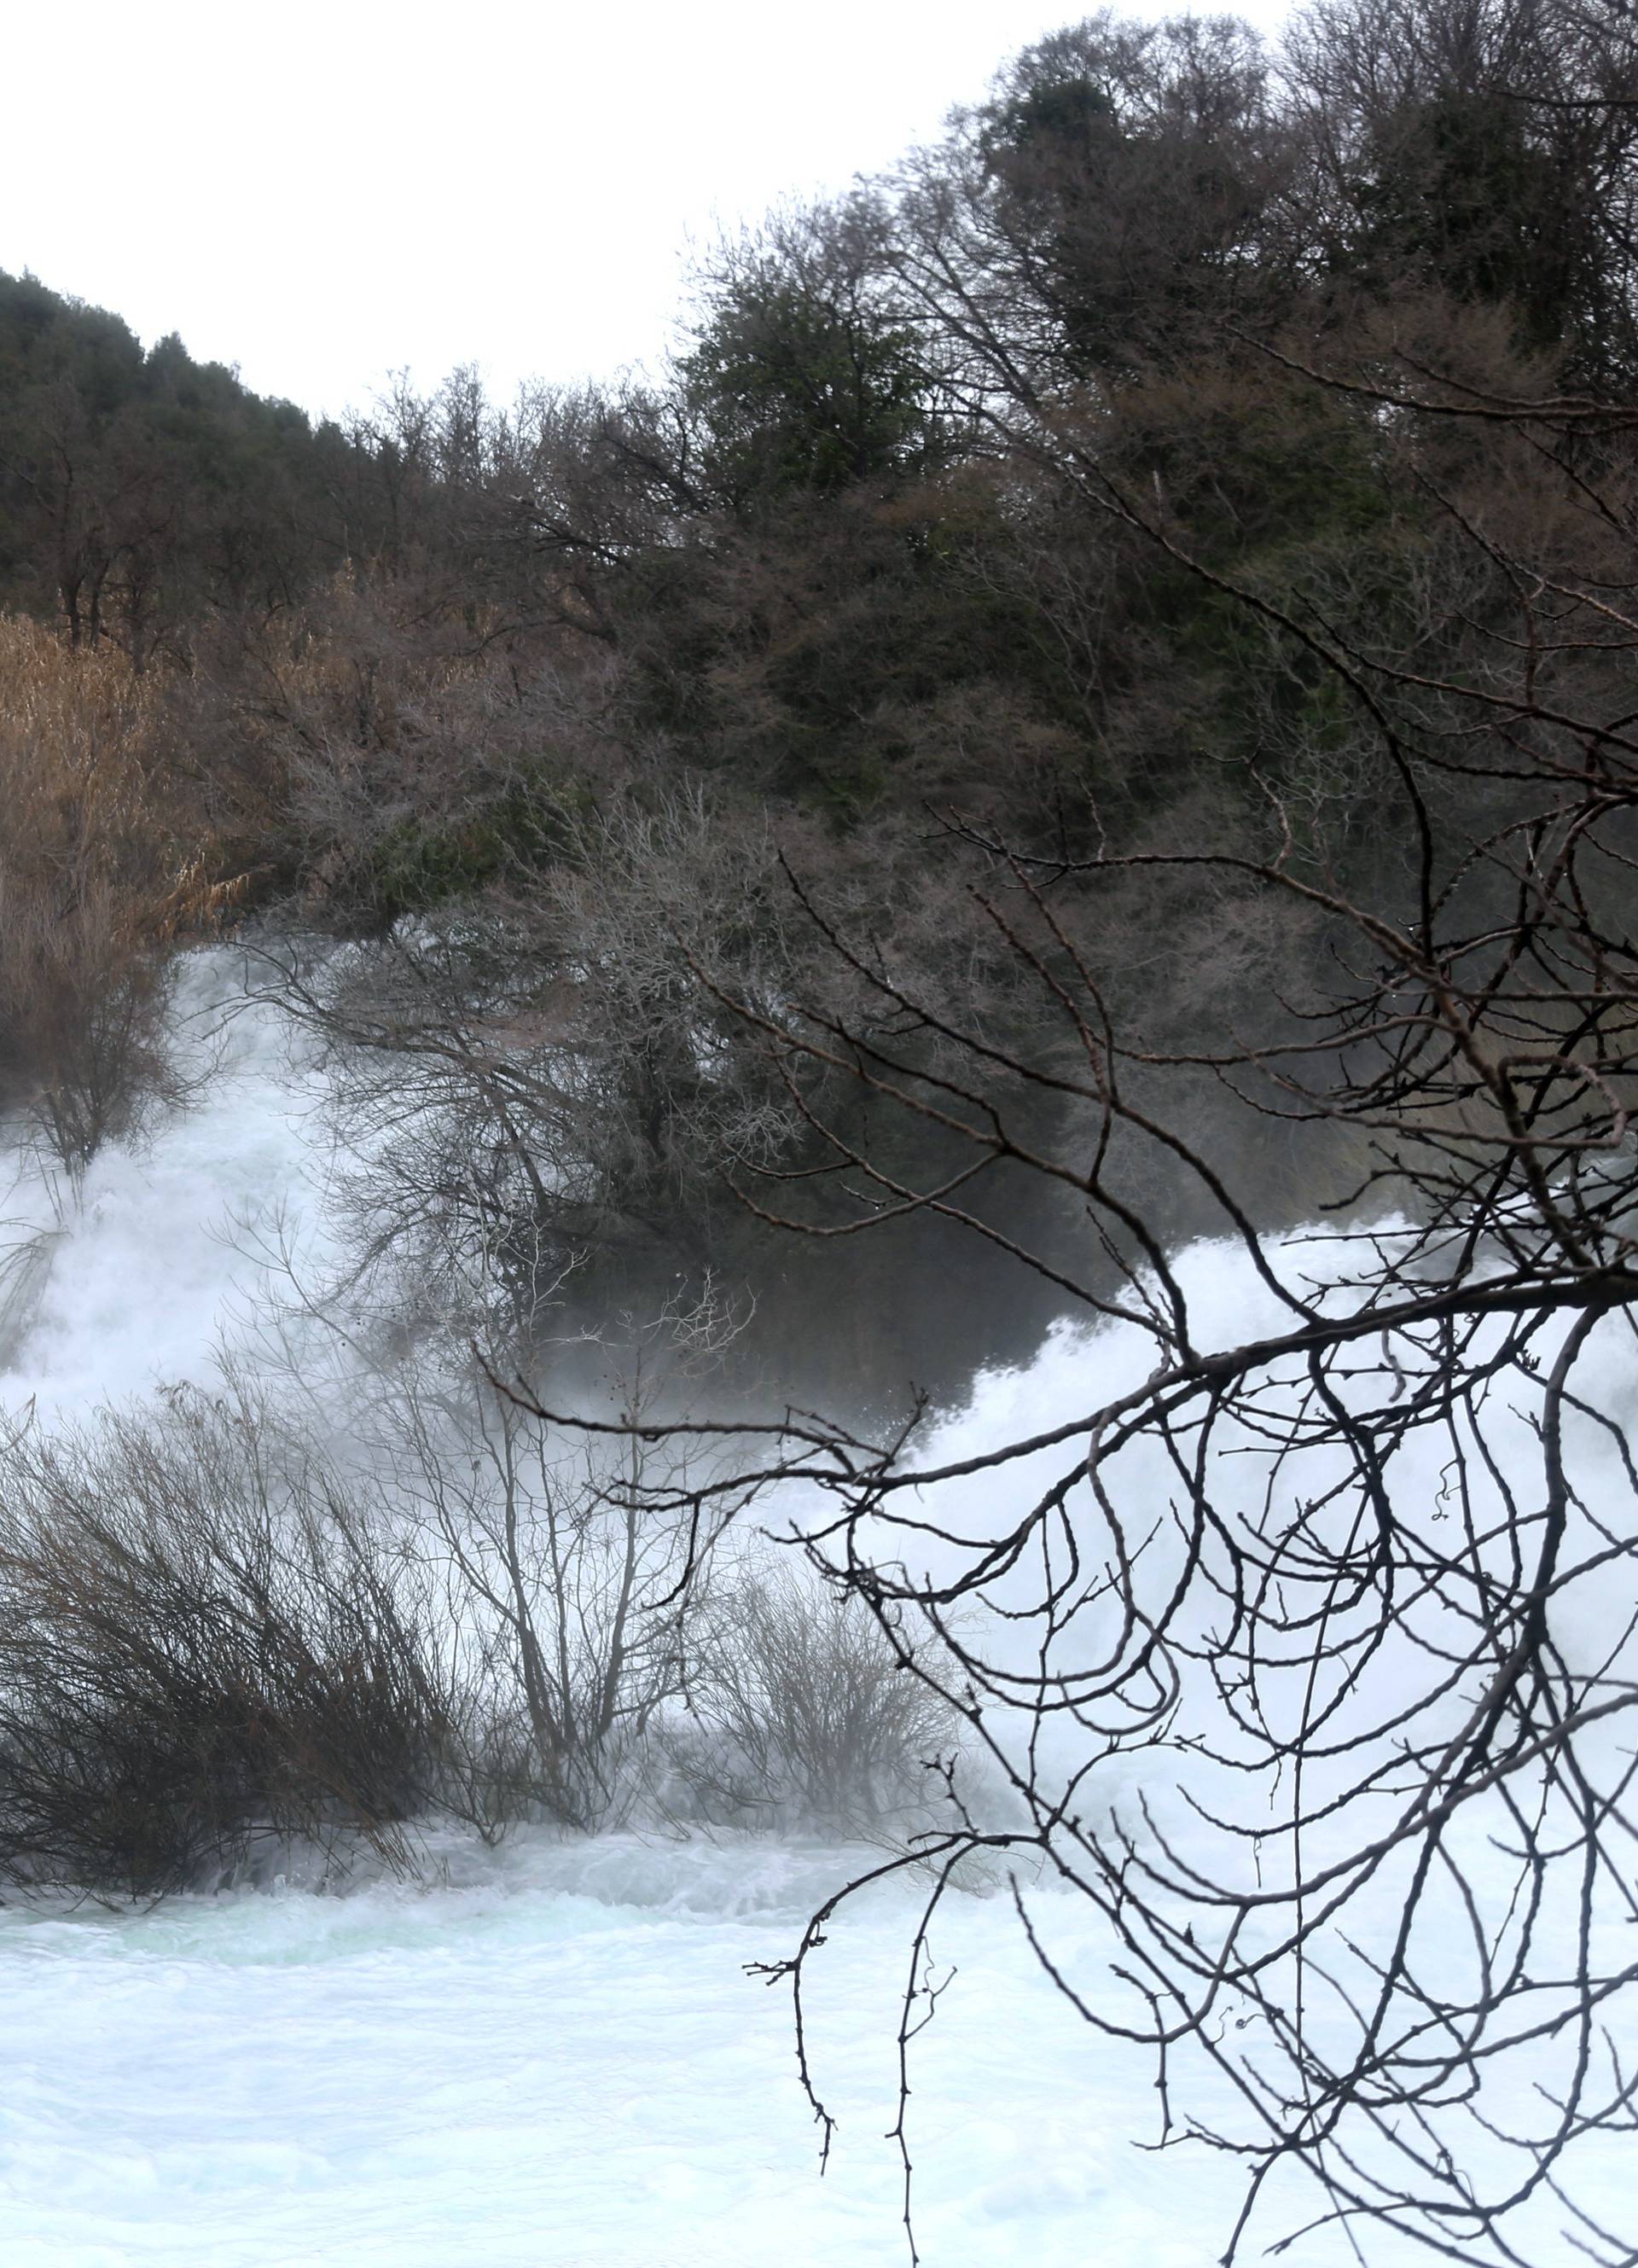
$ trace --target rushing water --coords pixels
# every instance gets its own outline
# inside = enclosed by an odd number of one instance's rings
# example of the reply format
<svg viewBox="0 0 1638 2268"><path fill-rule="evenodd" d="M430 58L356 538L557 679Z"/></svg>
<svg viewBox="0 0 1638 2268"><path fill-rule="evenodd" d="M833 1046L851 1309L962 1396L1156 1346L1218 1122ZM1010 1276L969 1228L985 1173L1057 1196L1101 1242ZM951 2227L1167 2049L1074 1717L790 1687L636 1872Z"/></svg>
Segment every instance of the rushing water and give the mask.
<svg viewBox="0 0 1638 2268"><path fill-rule="evenodd" d="M107 1145L92 1162L77 1197L26 1159L15 1167L11 1200L0 1204L12 1245L32 1245L31 1262L11 1306L9 1343L0 1346L0 1397L14 1407L32 1395L65 1414L180 1380L208 1381L222 1339L246 1322L272 1241L318 1233L328 1162L321 1117L322 1091L283 1019L268 1004L245 1005L245 967L239 954L218 948L183 959L173 1010L181 1064L202 1081L187 1107L168 1114L141 1139Z"/></svg>
<svg viewBox="0 0 1638 2268"><path fill-rule="evenodd" d="M745 1974L790 1949L808 1911L860 1854L760 1840L569 1842L524 1833L494 1854L447 1835L430 1847L420 1883L356 1882L341 1897L281 1880L135 1914L75 1904L0 1911L0 1992L6 2013L5 2083L0 2093L0 2255L8 2268L270 2268L286 2263L641 2268L892 2262L906 2257L892 2117L894 2010L906 1959L909 1894L882 1893L839 1928L815 1984L819 2073L843 2121L825 2181L794 2071L788 1995ZM213 1373L221 1346L253 1322L267 1257L283 1244L321 1253L328 1165L319 1083L272 1009L240 1006L238 957L213 952L185 963L176 1006L185 1049L214 1071L190 1107L97 1158L76 1205L26 1169L5 1209L31 1247L14 1292L0 1397L49 1418ZM969 1896L952 1905L934 1950L962 1971L918 2058L914 2143L929 2260L1082 2268L1094 2231L1101 2257L1191 2268L1209 2257L1209 2213L1191 2235L1158 2169L1125 2146L1131 2074L1102 2073L994 1899Z"/></svg>
<svg viewBox="0 0 1638 2268"><path fill-rule="evenodd" d="M570 1840L525 1831L492 1852L448 1832L430 1838L418 1881L269 1880L135 1913L70 1903L0 1910L0 1996L7 2027L0 2119L0 2258L7 2268L279 2268L297 2263L496 2268L858 2268L907 2259L894 2118L898 2019L916 1888L891 1886L843 1912L813 1972L811 2046L817 2080L841 2122L826 2178L795 2074L789 1993L746 1973L790 1951L809 1911L865 1854L766 1838ZM215 1069L191 1107L99 1157L73 1206L25 1169L8 1207L24 1262L13 1273L0 1402L70 1416L183 1379L208 1382L223 1344L253 1326L270 1254L323 1258L328 1176L320 1079L268 1007L240 1008L237 957L218 951L186 964L177 1005L186 1046ZM941 1908L931 1952L954 1977L913 2058L918 2238L930 2268L1203 2268L1219 2254L1238 2192L1233 2166L1199 2147L1148 2156L1133 2146L1157 2131L1151 2069L1089 2034L1045 1978L1014 1924L1001 1884L980 1882ZM1109 1381L1142 1353L1061 1330L1024 1369L981 1380L937 1447L952 1456L1037 1429L1084 1398L1088 1361ZM1077 1902L1039 1888L1031 1893L1055 1956L1077 1975L1098 1966L1098 1924ZM1207 1252L1188 1262L1201 1316L1244 1326L1252 1294L1240 1269ZM1349 2257L1341 2238L1309 2237L1300 2268Z"/></svg>

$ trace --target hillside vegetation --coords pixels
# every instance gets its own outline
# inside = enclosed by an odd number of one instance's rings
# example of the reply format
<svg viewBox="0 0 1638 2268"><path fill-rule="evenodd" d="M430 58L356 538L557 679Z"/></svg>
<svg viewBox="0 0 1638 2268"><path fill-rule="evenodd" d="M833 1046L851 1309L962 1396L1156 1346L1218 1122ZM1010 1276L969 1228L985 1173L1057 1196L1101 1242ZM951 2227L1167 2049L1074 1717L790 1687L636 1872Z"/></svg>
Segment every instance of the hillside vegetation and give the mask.
<svg viewBox="0 0 1638 2268"><path fill-rule="evenodd" d="M924 1206L863 1247L780 1244L755 1219L768 1174L812 1167L848 1091L792 1093L737 1007L825 999L856 1045L879 1025L881 974L1027 1047L1031 989L967 887L1005 850L1052 868L1061 922L1111 1001L1161 1042L1236 1025L1269 1033L1328 950L1318 917L1296 962L1257 886L1173 869L1086 875L1111 850L1269 845L1390 903L1406 887L1413 846L1379 826L1383 743L1312 643L1480 688L1512 663L1517 569L1620 592L1633 425L1596 407L1629 398L1638 360L1633 269L1638 63L1621 18L1521 0L1319 0L1271 48L1231 17L1138 24L1103 11L1027 49L933 143L838 201L784 207L703 257L675 350L648 376L490 401L468 373L325 426L26 278L0 280L0 602L10 608L0 727L13 825L0 852L9 926L0 1072L73 1170L165 1076L151 1017L172 946L233 919L272 955L293 1009L337 1043L364 1122L415 1107L417 1156L379 1144L365 1241L481 1262L520 1317L577 1299L594 1310L679 1277L760 1309L761 1359L781 1379L814 1359L812 1314L848 1314L825 1342L830 1379L946 1377L1034 1334L1062 1299L1038 1277L991 1281L981 1252ZM1307 1168L1296 1131L1247 1160L1251 1199L1273 1219L1302 1209ZM1007 1234L1036 1206L998 1167L961 1200ZM1583 403L1569 446L1546 450L1497 404ZM949 1160L930 1120L897 1160L907 1187L935 1184ZM1618 664L1586 636L1543 663L1594 686ZM1487 773L1447 789L1476 827L1508 794ZM951 1290L934 1314L898 1291L932 1270ZM1045 1232L1079 1233L1069 1199Z"/></svg>

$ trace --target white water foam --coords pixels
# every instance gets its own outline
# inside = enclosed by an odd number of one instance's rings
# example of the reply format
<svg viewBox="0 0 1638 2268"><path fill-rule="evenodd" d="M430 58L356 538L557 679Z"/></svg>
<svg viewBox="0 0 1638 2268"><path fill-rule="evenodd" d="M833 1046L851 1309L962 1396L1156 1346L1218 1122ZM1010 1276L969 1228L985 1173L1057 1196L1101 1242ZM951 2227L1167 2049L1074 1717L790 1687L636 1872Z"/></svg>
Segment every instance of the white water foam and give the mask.
<svg viewBox="0 0 1638 2268"><path fill-rule="evenodd" d="M744 1973L792 1950L806 1915L863 1854L775 1841L568 1840L532 1833L488 1852L455 1836L432 1841L421 1884L366 1883L339 1898L283 1885L179 1899L152 1912L0 1909L0 1989L7 2012L5 2085L0 2095L0 2255L8 2268L864 2268L904 2261L893 2048L916 1887L884 1890L842 1914L813 1970L811 2043L816 2079L843 2122L826 2180L794 2071L789 1995ZM998 1896L957 1896L941 1909L931 1948L959 1972L914 2054L918 2238L929 2268L1204 2268L1219 2255L1238 2196L1233 2165L1200 2147L1142 2156L1157 2123L1150 2064L1088 2034L1042 1974ZM41 1249L29 1325L0 1384L0 1400L69 1417L177 1379L209 1382L221 1340L255 1302L255 1222L324 1249L322 1085L271 1008L235 1008L238 956L214 951L186 963L178 1006L201 1049L220 1030L225 1058L194 1108L96 1160L80 1208ZM1140 1375L1149 1357L1135 1342L1060 1329L1032 1364L983 1379L922 1452L934 1463L1053 1425ZM1264 1296L1242 1266L1203 1248L1186 1263L1205 1337L1254 1329ZM1073 1975L1094 1974L1105 1947L1095 1916L1067 1896L1033 1893L1054 1954ZM1348 2258L1341 2238L1312 2235L1296 2255L1304 2268ZM50 1190L36 1177L11 1206L51 1228ZM1289 2227L1312 2200L1292 2190L1276 2200L1269 2233ZM972 1521L993 1517L995 1482L971 1489ZM1421 2254L1378 2243L1370 2257L1390 2264Z"/></svg>
<svg viewBox="0 0 1638 2268"><path fill-rule="evenodd" d="M81 1415L100 1403L179 1381L209 1382L222 1340L249 1312L262 1269L257 1239L323 1233L320 1196L328 1161L321 1119L323 1092L288 1020L268 1004L246 999L244 956L228 948L209 948L182 958L173 1011L184 1069L203 1078L190 1106L164 1116L142 1139L108 1144L90 1165L77 1204L31 1159L16 1165L10 1235L40 1237L45 1258L0 1373L0 1402L14 1409L33 1397L43 1414Z"/></svg>

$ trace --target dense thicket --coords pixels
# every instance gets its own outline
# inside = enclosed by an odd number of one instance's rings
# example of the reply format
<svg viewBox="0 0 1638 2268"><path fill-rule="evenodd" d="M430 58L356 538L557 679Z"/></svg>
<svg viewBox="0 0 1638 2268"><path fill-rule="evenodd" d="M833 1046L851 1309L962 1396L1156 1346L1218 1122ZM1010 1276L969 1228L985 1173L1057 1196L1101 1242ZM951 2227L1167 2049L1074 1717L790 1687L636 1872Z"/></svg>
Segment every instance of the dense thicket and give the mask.
<svg viewBox="0 0 1638 2268"><path fill-rule="evenodd" d="M476 1256L514 1310L571 1283L595 1303L661 1273L755 1287L770 1367L785 1375L860 1262L847 1242L804 1260L799 1295L724 1183L812 1162L812 1106L775 1079L719 996L776 1004L867 978L819 952L829 924L863 957L972 1005L1016 1042L1030 1012L932 839L953 827L1065 862L1191 835L1220 849L1259 834L1275 794L1298 855L1391 897L1411 850L1377 826L1382 754L1304 634L1315 622L1359 649L1481 680L1513 594L1502 554L1524 519L1545 572L1587 548L1586 479L1623 488L1630 428L1590 423L1582 456L1547 464L1498 418L1442 419L1428 402L1625 397L1638 372L1633 240L1638 51L1626 15L1603 0L1314 0L1273 51L1231 17L1131 24L1105 11L1025 50L935 144L836 202L783 209L703 260L678 351L651 376L491 403L468 375L325 429L27 279L0 286L0 591L92 657L114 648L164 711L151 780L173 869L143 886L218 917L229 899L303 939L277 949L292 1005L341 1051L366 1119L415 1126L413 1144L378 1140L359 1217L364 1244ZM1257 895L1172 875L1060 895L1111 996L1172 1033L1267 1013L1268 932ZM875 1241L881 1297L854 1298L832 1359L874 1373L937 1375L1037 1325L1060 1295L1025 1286L999 1307L924 1208ZM40 1105L63 1075L8 1005L4 1056ZM1302 1204L1301 1152L1268 1152L1256 1201L1271 1211ZM998 1173L962 1194L994 1226L1024 1201ZM937 1322L890 1292L951 1270ZM307 953L314 929L357 941L343 968ZM937 1176L944 1153L924 1127L906 1175Z"/></svg>

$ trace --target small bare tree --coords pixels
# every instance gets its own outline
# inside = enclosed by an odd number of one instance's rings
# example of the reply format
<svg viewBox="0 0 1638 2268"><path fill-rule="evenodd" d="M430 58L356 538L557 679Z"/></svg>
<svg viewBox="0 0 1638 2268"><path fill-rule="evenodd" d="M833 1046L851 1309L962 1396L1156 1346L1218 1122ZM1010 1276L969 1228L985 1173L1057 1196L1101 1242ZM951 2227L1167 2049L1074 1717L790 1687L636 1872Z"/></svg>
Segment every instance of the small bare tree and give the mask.
<svg viewBox="0 0 1638 2268"><path fill-rule="evenodd" d="M653 1455L632 1435L613 1454L556 1434L479 1372L456 1390L423 1382L392 1392L384 1407L382 1444L393 1448L404 1547L434 1573L476 1700L477 1744L495 1824L533 1813L583 1830L606 1827L628 1815L650 1779L649 1745L657 1714L686 1690L690 1626L701 1611L703 1587L680 1587L690 1535L679 1515L652 1511ZM635 1422L643 1410L640 1382L622 1413Z"/></svg>

